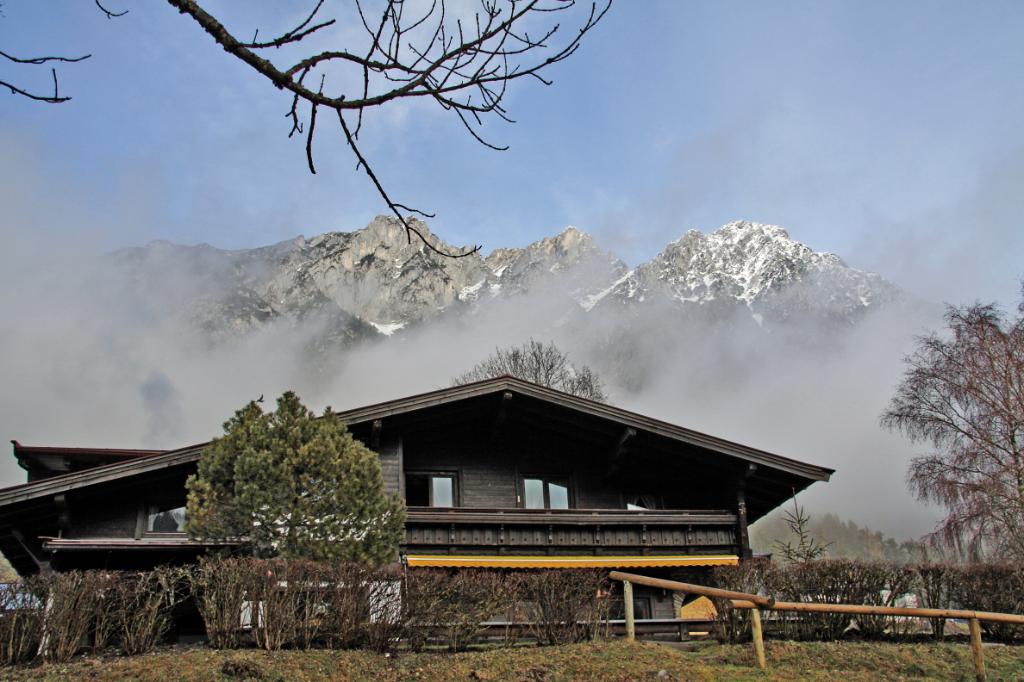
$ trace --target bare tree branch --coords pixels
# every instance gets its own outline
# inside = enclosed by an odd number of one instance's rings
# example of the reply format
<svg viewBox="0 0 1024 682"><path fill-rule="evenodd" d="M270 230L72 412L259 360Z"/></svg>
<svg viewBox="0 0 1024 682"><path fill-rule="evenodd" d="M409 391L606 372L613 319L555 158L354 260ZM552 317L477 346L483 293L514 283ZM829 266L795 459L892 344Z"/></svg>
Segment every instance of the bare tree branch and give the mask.
<svg viewBox="0 0 1024 682"><path fill-rule="evenodd" d="M0 87L6 88L14 95L22 96L35 101L54 104L68 101L72 98L68 96L60 96L58 79L56 69L50 68L54 87L53 95L41 95L29 91L4 80L0 80ZM14 63L24 65L40 65L52 62L77 63L90 58L91 53L79 57L49 56L22 58L0 51L0 56ZM106 15L108 19L120 17L128 13L128 9L121 12L111 12L101 4L99 0L94 0L96 7Z"/></svg>
<svg viewBox="0 0 1024 682"><path fill-rule="evenodd" d="M62 103L71 99L71 97L60 97L59 92L57 75L55 69L51 69L53 81L54 89L53 95L49 96L43 95L38 95L20 88L0 79L0 87L8 88L13 95L19 95L37 101L48 103Z"/></svg>
<svg viewBox="0 0 1024 682"><path fill-rule="evenodd" d="M113 12L109 10L102 5L99 0L94 0L97 7L110 19L121 17L129 13L129 10L126 9L120 12Z"/></svg>
<svg viewBox="0 0 1024 682"><path fill-rule="evenodd" d="M22 64L38 65L55 61L70 63L80 62L91 57L91 53L78 57L71 58L60 56L49 56L41 57L21 58L15 57L5 52L0 51L0 55L12 62Z"/></svg>
<svg viewBox="0 0 1024 682"><path fill-rule="evenodd" d="M257 42L258 29L249 43L238 40L218 18L205 11L196 0L167 0L178 11L189 16L228 53L246 63L278 88L292 93L292 103L287 115L292 125L288 136L305 131L307 166L315 174L312 152L316 119L320 107L335 110L347 144L386 204L400 218L410 238L416 234L432 251L452 257L472 254L476 248L455 254L440 251L400 214L405 205L392 200L356 143L368 110L400 99L426 97L457 116L460 123L476 141L499 152L508 148L488 141L481 132L487 115L513 123L503 105L509 82L528 77L548 86L552 81L540 72L576 53L584 36L607 14L611 0L592 1L578 28L557 45L561 26L550 19L575 7L577 0L481 0L471 22L449 16L444 0L434 0L424 13L407 18L405 0L386 0L378 20L370 21L361 0L354 2L368 44L360 50L347 45L306 55L291 63L278 65L263 55L264 50L292 45L336 23L335 19L319 19L325 0L317 0L303 22L272 40ZM361 84L356 93L324 90L325 69L350 69ZM321 74L321 87L314 91L304 80L313 71ZM309 104L309 114L303 127L297 107L301 99ZM355 110L357 118L354 130L349 127L342 113ZM531 38L533 23L541 29ZM346 78L333 78L332 82L347 83Z"/></svg>

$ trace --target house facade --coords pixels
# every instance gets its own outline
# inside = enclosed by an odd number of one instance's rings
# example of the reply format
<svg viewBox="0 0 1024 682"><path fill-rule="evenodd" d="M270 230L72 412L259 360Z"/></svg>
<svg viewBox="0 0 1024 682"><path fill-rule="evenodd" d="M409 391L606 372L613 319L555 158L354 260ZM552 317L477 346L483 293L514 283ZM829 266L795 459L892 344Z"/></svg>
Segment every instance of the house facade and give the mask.
<svg viewBox="0 0 1024 682"><path fill-rule="evenodd" d="M607 405L589 401L510 377L501 377L340 412L353 435L379 454L386 487L406 500L408 514L400 558L406 567L577 568L590 567L633 570L666 577L683 577L712 566L733 564L751 555L747 526L816 481L828 481L832 470L755 449ZM190 540L183 532L186 478L194 472L206 443L168 451L33 447L14 442L13 454L27 473L28 482L0 490L0 548L21 575L78 568L140 569L162 563L188 563L218 545ZM674 616L670 595L653 592L637 594L639 617L668 618Z"/></svg>

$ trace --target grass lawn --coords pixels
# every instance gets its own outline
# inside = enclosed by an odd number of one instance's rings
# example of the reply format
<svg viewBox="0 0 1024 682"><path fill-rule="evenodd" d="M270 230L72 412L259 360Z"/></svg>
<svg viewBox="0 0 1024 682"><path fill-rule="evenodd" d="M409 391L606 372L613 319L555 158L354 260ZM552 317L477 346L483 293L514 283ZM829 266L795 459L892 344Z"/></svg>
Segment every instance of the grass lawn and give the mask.
<svg viewBox="0 0 1024 682"><path fill-rule="evenodd" d="M808 643L768 642L768 673L756 670L750 646L711 644L694 651L680 651L662 645L616 641L555 647L522 647L451 654L434 653L382 655L358 651L284 651L271 653L253 650L217 651L203 648L171 649L132 658L83 658L66 665L43 665L0 670L0 679L9 680L265 680L269 681L340 680L383 682L411 680L510 680L531 682L571 680L804 680L971 680L974 676L967 644ZM1024 647L990 646L984 651L991 680L1024 680Z"/></svg>

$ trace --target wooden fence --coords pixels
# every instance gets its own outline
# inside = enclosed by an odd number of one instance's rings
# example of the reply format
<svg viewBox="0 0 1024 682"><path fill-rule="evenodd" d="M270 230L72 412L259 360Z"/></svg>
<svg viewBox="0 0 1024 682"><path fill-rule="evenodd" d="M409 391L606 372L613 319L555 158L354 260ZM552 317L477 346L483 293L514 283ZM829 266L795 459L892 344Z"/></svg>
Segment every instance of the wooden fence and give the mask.
<svg viewBox="0 0 1024 682"><path fill-rule="evenodd" d="M626 628L627 639L635 639L635 631L632 596L632 584L638 584L668 590L728 600L734 608L750 610L753 645L758 666L762 669L767 668L760 614L760 610L819 613L836 613L856 615L901 616L906 617L963 619L968 621L972 654L976 677L979 682L986 680L986 674L980 627L980 621L1016 624L1024 624L1024 615L949 609L914 608L804 602L778 602L773 597L739 592L614 571L610 575L611 579L623 582Z"/></svg>

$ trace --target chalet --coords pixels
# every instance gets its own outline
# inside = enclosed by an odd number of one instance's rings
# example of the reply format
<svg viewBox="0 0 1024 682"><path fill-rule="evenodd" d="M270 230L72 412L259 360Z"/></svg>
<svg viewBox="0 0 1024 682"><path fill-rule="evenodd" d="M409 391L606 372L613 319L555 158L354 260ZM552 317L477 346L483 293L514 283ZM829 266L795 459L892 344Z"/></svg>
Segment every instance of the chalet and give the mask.
<svg viewBox="0 0 1024 682"><path fill-rule="evenodd" d="M649 574L675 577L718 565L733 564L751 555L747 526L816 481L828 481L832 470L762 451L611 406L576 397L510 377L501 377L340 412L352 433L379 454L387 489L404 497L409 509L401 559L410 571L418 567L569 568L587 567L643 569ZM14 456L27 473L28 482L0 490L0 549L21 575L78 568L142 568L161 563L185 563L210 550L213 545L189 539L183 532L186 477L193 473L206 443L168 451L30 447L14 442ZM673 617L671 597L653 591L636 593L638 617Z"/></svg>

